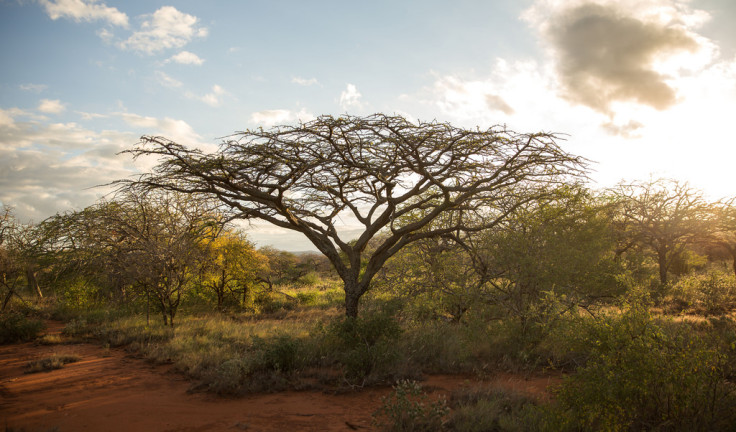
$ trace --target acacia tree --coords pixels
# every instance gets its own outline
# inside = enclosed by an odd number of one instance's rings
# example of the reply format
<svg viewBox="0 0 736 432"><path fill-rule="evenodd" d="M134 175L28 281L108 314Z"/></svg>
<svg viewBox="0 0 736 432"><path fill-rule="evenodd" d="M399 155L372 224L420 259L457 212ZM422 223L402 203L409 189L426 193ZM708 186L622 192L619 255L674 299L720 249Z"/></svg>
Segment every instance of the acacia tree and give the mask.
<svg viewBox="0 0 736 432"><path fill-rule="evenodd" d="M660 284L665 285L668 281L668 273L673 265L685 250L686 246L706 234L709 228L708 221L709 217L708 206L700 191L693 189L686 183L665 179L658 179L645 182L627 184L622 182L611 192L619 207L620 220L618 226L622 230L626 245L620 248L621 252L634 245L641 245L655 253L658 264Z"/></svg>
<svg viewBox="0 0 736 432"><path fill-rule="evenodd" d="M346 316L357 317L360 297L369 289L371 280L391 256L408 244L451 231L484 229L504 219L515 206L496 208L495 203L513 201L519 205L547 193L544 185L568 181L570 175L583 175L584 161L563 151L556 143L557 137L548 133L518 134L499 127L482 130L468 130L437 122L413 124L402 117L378 114L367 117L327 116L299 125L246 131L228 137L216 152L207 154L161 137L144 136L139 144L128 152L137 157L153 155L159 157L158 165L129 186L147 189L164 189L215 197L235 218L257 218L303 234L329 259L344 283ZM452 224L426 229L435 218L448 212L484 214L484 226L467 226L463 216L453 218ZM340 220L348 220L360 226L358 238L350 238L339 229ZM382 232L380 245L366 253L366 246Z"/></svg>
<svg viewBox="0 0 736 432"><path fill-rule="evenodd" d="M223 219L203 202L178 194L158 190L151 193L139 194L126 191L116 197L116 210L105 214L105 220L110 232L111 256L116 260L115 264L148 295L153 295L165 325L174 326L174 319L184 290L197 275L205 256L205 250L201 247L203 242L214 240L221 232Z"/></svg>
<svg viewBox="0 0 736 432"><path fill-rule="evenodd" d="M2 297L2 303L0 306L0 312L4 311L12 296L17 295L17 290L23 275L23 264L20 258L16 240L20 226L15 217L11 208L4 206L0 211L0 286L3 290Z"/></svg>
<svg viewBox="0 0 736 432"><path fill-rule="evenodd" d="M163 191L141 194L124 191L110 201L102 201L83 210L55 216L42 223L49 239L46 246L48 257L64 262L55 269L60 274L80 275L98 285L108 285L123 291L127 285L154 301L162 316L164 323L172 326L184 289L197 276L206 251L202 244L213 240L222 228L222 219L204 203L179 194Z"/></svg>

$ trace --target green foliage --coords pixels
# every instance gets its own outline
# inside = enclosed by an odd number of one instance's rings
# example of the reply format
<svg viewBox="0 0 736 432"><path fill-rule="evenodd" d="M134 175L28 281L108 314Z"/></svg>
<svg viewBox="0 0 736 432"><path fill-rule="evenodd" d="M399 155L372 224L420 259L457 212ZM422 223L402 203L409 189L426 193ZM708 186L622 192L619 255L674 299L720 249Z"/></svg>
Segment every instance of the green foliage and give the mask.
<svg viewBox="0 0 736 432"><path fill-rule="evenodd" d="M0 315L0 344L4 344L23 341L34 340L45 327L43 321L27 317L23 315L15 313Z"/></svg>
<svg viewBox="0 0 736 432"><path fill-rule="evenodd" d="M62 368L65 364L73 363L78 361L82 358L77 355L63 355L55 354L50 357L38 360L29 361L26 365L24 373L28 374L41 372L45 372Z"/></svg>
<svg viewBox="0 0 736 432"><path fill-rule="evenodd" d="M257 336L253 336L252 349L257 352L254 362L253 367L263 370L271 370L279 372L288 372L293 370L300 366L300 357L302 345L300 340L285 334L280 334L267 339Z"/></svg>
<svg viewBox="0 0 736 432"><path fill-rule="evenodd" d="M329 357L334 359L342 365L346 379L350 382L365 382L369 377L379 380L391 374L391 366L399 359L395 346L401 332L401 328L392 316L382 313L373 313L357 318L347 317L334 321L318 331L321 335L323 347Z"/></svg>
<svg viewBox="0 0 736 432"><path fill-rule="evenodd" d="M86 278L82 277L77 277L73 278L69 278L57 287L59 306L65 308L77 311L85 311L99 305L100 301L100 289Z"/></svg>
<svg viewBox="0 0 736 432"><path fill-rule="evenodd" d="M297 300L282 293L262 291L256 294L253 301L253 306L258 313L267 314L272 314L281 311L293 310L297 305Z"/></svg>
<svg viewBox="0 0 736 432"><path fill-rule="evenodd" d="M581 341L588 349L587 363L576 372L566 378L557 395L557 404L552 411L554 430L719 430L736 425L736 405L731 386L724 379L725 356L717 350L701 341L686 325L658 321L650 315L644 301L640 297L625 308L621 315L610 315L591 322L587 332L580 335Z"/></svg>
<svg viewBox="0 0 736 432"><path fill-rule="evenodd" d="M736 276L717 271L713 271L703 274L693 274L682 277L679 281L670 288L666 303L669 309L674 312L685 311L710 315L727 313L736 307Z"/></svg>
<svg viewBox="0 0 736 432"><path fill-rule="evenodd" d="M496 388L494 389L462 389L453 393L451 400L451 405L453 409L447 424L449 430L460 432L507 432L516 431L521 432L539 429L541 416L534 399L526 395L503 389Z"/></svg>
<svg viewBox="0 0 736 432"><path fill-rule="evenodd" d="M441 398L434 402L427 404L427 395L422 390L421 385L414 381L402 380L393 387L394 392L382 398L382 405L374 414L374 425L382 431L407 432L420 431L425 432L442 431L445 419L449 412L445 399Z"/></svg>

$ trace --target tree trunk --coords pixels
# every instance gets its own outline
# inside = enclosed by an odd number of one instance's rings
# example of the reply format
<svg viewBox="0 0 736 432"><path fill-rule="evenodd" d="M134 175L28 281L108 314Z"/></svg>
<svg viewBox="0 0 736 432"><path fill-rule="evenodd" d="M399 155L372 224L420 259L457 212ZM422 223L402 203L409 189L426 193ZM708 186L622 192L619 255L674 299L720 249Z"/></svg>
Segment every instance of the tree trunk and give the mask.
<svg viewBox="0 0 736 432"><path fill-rule="evenodd" d="M658 252L658 259L659 269L660 281L662 285L666 285L668 281L667 270L667 264L666 253L662 252Z"/></svg>
<svg viewBox="0 0 736 432"><path fill-rule="evenodd" d="M358 314L359 298L358 296L351 296L346 293L345 305L346 311L346 316L348 317L357 318Z"/></svg>
<svg viewBox="0 0 736 432"><path fill-rule="evenodd" d="M36 273L30 268L26 268L26 274L29 291L36 293L39 298L43 298L43 295L41 291L36 277Z"/></svg>
<svg viewBox="0 0 736 432"><path fill-rule="evenodd" d="M3 312L6 308L14 292L13 288L9 289L8 293L4 299L2 305L1 309L0 307L0 312Z"/></svg>
<svg viewBox="0 0 736 432"><path fill-rule="evenodd" d="M359 306L359 302L362 292L359 285L357 281L344 281L345 301L345 312L347 317L357 318L358 314Z"/></svg>

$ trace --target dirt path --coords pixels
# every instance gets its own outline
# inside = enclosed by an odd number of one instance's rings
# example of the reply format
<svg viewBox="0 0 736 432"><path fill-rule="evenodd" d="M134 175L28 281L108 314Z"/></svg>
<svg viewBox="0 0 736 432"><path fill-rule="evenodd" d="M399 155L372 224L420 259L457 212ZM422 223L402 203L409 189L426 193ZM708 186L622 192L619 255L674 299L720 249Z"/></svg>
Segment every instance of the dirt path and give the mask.
<svg viewBox="0 0 736 432"><path fill-rule="evenodd" d="M128 355L121 349L106 349L89 344L43 345L26 343L0 346L0 427L28 431L193 431L280 431L284 430L329 431L370 430L371 415L380 405L380 398L391 391L387 388L375 388L337 395L318 392L288 392L254 395L236 399L229 399L201 393L187 393L190 383L166 366L158 366ZM77 354L82 360L51 372L24 374L22 370L28 361L47 357L54 354ZM511 376L499 376L491 384L515 388L535 394L542 394L554 378L538 378L530 380ZM435 394L448 394L454 389L467 384L466 378L450 376L432 376L423 385ZM58 332L62 326L57 323L49 327L49 332Z"/></svg>

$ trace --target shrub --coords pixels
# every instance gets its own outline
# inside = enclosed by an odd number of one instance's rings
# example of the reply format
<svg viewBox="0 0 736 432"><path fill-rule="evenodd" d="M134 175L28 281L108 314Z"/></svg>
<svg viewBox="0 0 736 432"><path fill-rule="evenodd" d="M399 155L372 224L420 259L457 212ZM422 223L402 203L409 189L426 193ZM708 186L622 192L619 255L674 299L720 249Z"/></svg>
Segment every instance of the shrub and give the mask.
<svg viewBox="0 0 736 432"><path fill-rule="evenodd" d="M45 325L41 320L32 319L20 314L10 313L0 317L0 344L12 343L15 342L32 340L37 337L40 332L44 329Z"/></svg>
<svg viewBox="0 0 736 432"><path fill-rule="evenodd" d="M645 304L633 303L626 308L620 316L613 315L591 322L589 331L582 335L589 350L586 365L565 379L558 392L556 406L551 410L555 430L719 430L736 426L736 401L731 393L731 386L724 379L725 356L715 349L700 341L687 325L658 321L651 317Z"/></svg>
<svg viewBox="0 0 736 432"><path fill-rule="evenodd" d="M300 354L301 344L299 340L289 335L282 334L267 339L256 336L253 336L253 349L256 353L254 357L254 363L251 369L270 370L278 372L288 372L297 369L300 364Z"/></svg>
<svg viewBox="0 0 736 432"><path fill-rule="evenodd" d="M455 392L451 398L452 413L447 424L449 430L461 432L516 431L539 430L540 413L537 409L536 401L532 398L523 394L502 389L462 389Z"/></svg>
<svg viewBox="0 0 736 432"><path fill-rule="evenodd" d="M300 305L312 305L316 304L318 293L315 291L302 292L304 291L296 293L296 297Z"/></svg>
<svg viewBox="0 0 736 432"><path fill-rule="evenodd" d="M39 360L29 361L26 366L24 373L28 374L40 372L45 372L62 368L65 364L73 363L78 361L82 358L77 355L61 355L55 354L49 357Z"/></svg>
<svg viewBox="0 0 736 432"><path fill-rule="evenodd" d="M404 380L399 382L393 387L394 392L382 398L382 405L374 414L374 425L381 430L388 431L405 432L418 431L427 432L443 430L445 419L449 411L444 397L427 405L427 394L423 393L420 385L414 381Z"/></svg>
<svg viewBox="0 0 736 432"><path fill-rule="evenodd" d="M392 316L382 313L372 313L358 318L346 317L330 324L325 328L321 330L322 343L328 357L333 358L342 365L345 378L350 382L365 382L368 377L372 375L377 381L391 375L390 370L398 358L398 354L395 348L395 344L401 332L401 328Z"/></svg>
<svg viewBox="0 0 736 432"><path fill-rule="evenodd" d="M716 271L712 271L705 274L695 274L682 277L671 289L668 298L669 309L676 312L683 311L689 311L709 315L726 313L736 307L736 279L734 275Z"/></svg>

